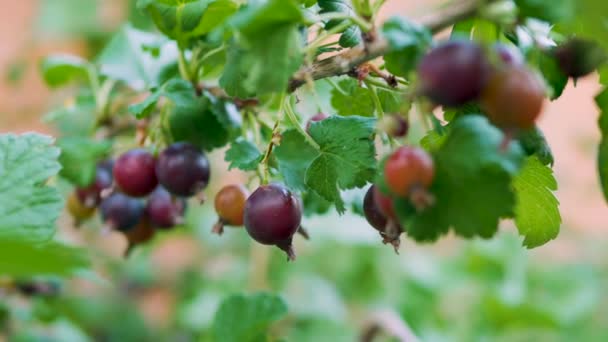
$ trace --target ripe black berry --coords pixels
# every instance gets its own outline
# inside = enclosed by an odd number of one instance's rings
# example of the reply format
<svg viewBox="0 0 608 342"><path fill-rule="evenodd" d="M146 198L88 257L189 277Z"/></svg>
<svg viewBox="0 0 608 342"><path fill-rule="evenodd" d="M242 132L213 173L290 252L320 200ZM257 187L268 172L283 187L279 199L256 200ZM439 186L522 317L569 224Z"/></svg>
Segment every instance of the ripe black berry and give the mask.
<svg viewBox="0 0 608 342"><path fill-rule="evenodd" d="M112 171L107 169L103 161L97 165L96 170L95 177L93 181L89 186L76 189L76 193L81 203L85 206L89 208L93 208L97 206L101 201L101 195L102 191L111 187L112 185Z"/></svg>
<svg viewBox="0 0 608 342"><path fill-rule="evenodd" d="M364 212L366 219L370 225L380 232L384 231L388 221L386 217L380 210L376 204L374 197L375 185L372 185L368 190L364 198L363 207Z"/></svg>
<svg viewBox="0 0 608 342"><path fill-rule="evenodd" d="M156 176L155 169L156 160L152 154L143 149L134 149L123 154L115 161L113 169L113 173L115 181L119 188L127 195L135 197L142 197L147 195L155 189L158 183Z"/></svg>
<svg viewBox="0 0 608 342"><path fill-rule="evenodd" d="M489 66L482 48L473 42L453 40L444 43L436 47L423 57L417 69L420 80L422 94L428 97L436 104L447 106L458 106L475 99L479 96L487 78Z"/></svg>
<svg viewBox="0 0 608 342"><path fill-rule="evenodd" d="M592 41L577 38L573 38L557 48L554 53L556 58L563 73L570 77L577 78L588 75L600 66L604 62L608 59L608 57L601 47Z"/></svg>
<svg viewBox="0 0 608 342"><path fill-rule="evenodd" d="M237 226L242 226L244 223L244 210L246 201L249 196L249 193L245 187L241 185L227 185L220 190L217 194L214 201L215 209L219 217L218 223L214 227L213 231L218 234L222 234L224 225Z"/></svg>
<svg viewBox="0 0 608 342"><path fill-rule="evenodd" d="M144 212L144 206L142 201L138 199L130 197L124 194L116 192L106 198L101 202L100 209L102 220L111 228L121 231L127 231L135 227L142 219Z"/></svg>
<svg viewBox="0 0 608 342"><path fill-rule="evenodd" d="M210 170L209 163L205 155L197 148L193 145L181 142L182 143L176 143L166 148L159 156L156 168L156 174L161 185L166 188L169 192L177 196L188 197L195 195L206 187L209 181L210 175Z"/></svg>
<svg viewBox="0 0 608 342"><path fill-rule="evenodd" d="M159 186L155 191L151 193L147 201L146 210L147 217L152 225L152 226L160 228L171 228L182 223L186 204L184 199L180 198L175 198L166 190L163 187Z"/></svg>
<svg viewBox="0 0 608 342"><path fill-rule="evenodd" d="M368 190L364 198L363 207L365 216L369 224L378 231L383 240L383 244L391 244L397 253L400 243L400 236L403 230L400 224L397 220L392 201L389 197L382 194L376 186L372 185ZM379 203L385 209L383 210L379 207ZM383 213L387 211L389 216L387 216Z"/></svg>
<svg viewBox="0 0 608 342"><path fill-rule="evenodd" d="M245 226L250 236L260 243L267 245L275 245L286 252L290 260L295 260L295 255L292 248L292 238L300 226L302 213L300 202L288 189L281 185L274 184L259 187L247 200L245 205L244 220Z"/></svg>

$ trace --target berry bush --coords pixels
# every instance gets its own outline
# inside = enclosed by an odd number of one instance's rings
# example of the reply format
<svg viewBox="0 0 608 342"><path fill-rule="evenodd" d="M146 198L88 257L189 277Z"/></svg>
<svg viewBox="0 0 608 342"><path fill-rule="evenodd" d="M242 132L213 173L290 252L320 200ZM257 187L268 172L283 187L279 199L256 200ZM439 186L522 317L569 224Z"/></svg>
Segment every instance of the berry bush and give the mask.
<svg viewBox="0 0 608 342"><path fill-rule="evenodd" d="M310 238L301 218L329 213L333 215L356 214L379 234L378 240L399 252L402 239L431 244L449 233L466 239L495 237L504 218L513 220L525 248L539 247L558 237L561 223L551 148L536 124L547 102L560 98L567 83L598 72L603 89L595 99L602 113L598 121L602 136L596 156L603 194L608 199L608 16L607 1L457 0L421 18L396 16L383 21L377 18L386 0L138 0L136 9L154 23L154 29L143 31L128 24L121 28L93 60L67 55L49 55L41 62L41 74L50 88L70 88L75 95L46 117L60 132L56 140L37 134L0 134L0 244L20 247L16 255L0 248L1 258L15 262L0 264L0 273L14 278L41 275L67 276L91 267L91 253L52 239L65 196L66 208L76 225L121 232L129 243L125 255L169 230L182 229L189 211L208 200L214 203L216 224L205 228L221 235L248 234L253 243L278 247L297 265L293 240ZM246 324L264 327L286 311L280 298L267 294L249 298L235 297L220 307L215 320L228 320L235 307L255 311L259 316ZM212 194L208 185L228 170L239 169L245 176ZM215 336L218 341L240 340L248 326L231 331L219 323ZM245 228L226 231L225 226Z"/></svg>

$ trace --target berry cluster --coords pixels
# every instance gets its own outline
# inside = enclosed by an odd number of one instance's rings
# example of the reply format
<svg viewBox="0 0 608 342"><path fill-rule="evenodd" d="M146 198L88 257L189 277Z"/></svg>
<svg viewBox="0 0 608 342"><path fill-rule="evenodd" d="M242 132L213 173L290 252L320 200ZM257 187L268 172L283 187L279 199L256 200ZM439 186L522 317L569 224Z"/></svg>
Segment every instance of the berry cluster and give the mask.
<svg viewBox="0 0 608 342"><path fill-rule="evenodd" d="M187 143L176 143L163 150L158 157L144 149L133 149L121 155L114 161L103 161L98 164L94 181L89 186L76 189L68 199L67 208L77 223L81 222L93 216L98 207L103 223L110 228L124 233L131 247L150 240L157 229L170 229L182 223L186 207L186 198L196 195L206 187L209 181L210 173L209 163L205 155L197 148Z"/></svg>
<svg viewBox="0 0 608 342"><path fill-rule="evenodd" d="M449 107L458 106L473 101L478 101L490 121L506 131L531 128L541 113L545 95L545 87L540 78L523 63L523 57L515 50L505 45L497 44L488 52L482 46L470 41L451 40L432 49L421 61L417 69L421 84L421 93L430 99L435 104Z"/></svg>

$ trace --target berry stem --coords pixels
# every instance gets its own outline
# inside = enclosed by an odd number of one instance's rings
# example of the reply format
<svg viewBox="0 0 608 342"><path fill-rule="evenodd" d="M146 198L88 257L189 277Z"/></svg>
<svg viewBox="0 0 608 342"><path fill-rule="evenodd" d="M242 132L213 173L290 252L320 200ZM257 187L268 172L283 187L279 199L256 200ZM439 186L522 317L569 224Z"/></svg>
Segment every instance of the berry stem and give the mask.
<svg viewBox="0 0 608 342"><path fill-rule="evenodd" d="M285 112L295 128L299 133L303 135L306 141L313 147L317 150L320 150L320 146L318 144L302 127L289 101L285 101L284 108Z"/></svg>

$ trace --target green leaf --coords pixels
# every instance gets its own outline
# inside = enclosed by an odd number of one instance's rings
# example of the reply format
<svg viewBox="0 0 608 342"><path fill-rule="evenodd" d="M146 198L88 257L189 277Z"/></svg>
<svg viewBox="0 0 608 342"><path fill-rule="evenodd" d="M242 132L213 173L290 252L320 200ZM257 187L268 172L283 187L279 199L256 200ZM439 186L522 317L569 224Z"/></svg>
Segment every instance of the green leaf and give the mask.
<svg viewBox="0 0 608 342"><path fill-rule="evenodd" d="M352 116L347 118L341 117L331 117L319 122L312 123L309 130L312 137L320 146L319 154L306 171L305 184L326 200L334 203L339 213L344 212L345 208L339 192L340 189L344 190L363 187L374 178L376 165L374 139L375 119Z"/></svg>
<svg viewBox="0 0 608 342"><path fill-rule="evenodd" d="M312 190L325 200L335 204L339 213L344 212L345 207L339 191L344 190L363 187L374 178L376 161L373 139L375 127L375 119L352 116L350 117L331 117L319 122L312 123L309 130L311 136L320 146L319 150L314 149L296 130L288 130L283 136L281 144L275 149L274 154L278 163L278 168L286 184L291 188L298 190Z"/></svg>
<svg viewBox="0 0 608 342"><path fill-rule="evenodd" d="M61 149L61 154L58 159L62 166L60 175L72 183L77 186L88 186L94 180L97 162L109 153L112 145L109 141L95 141L85 137L66 137L59 140L57 144Z"/></svg>
<svg viewBox="0 0 608 342"><path fill-rule="evenodd" d="M520 131L517 136L517 138L521 145L524 150L528 156L535 155L537 156L540 162L544 165L553 165L554 159L551 149L546 140L544 135L540 129L535 126L534 128L526 130Z"/></svg>
<svg viewBox="0 0 608 342"><path fill-rule="evenodd" d="M563 73L560 68L556 59L548 53L540 50L535 50L531 55L537 57L532 59L537 62L536 63L542 75L549 90L549 98L552 100L559 98L562 94L568 82L568 76Z"/></svg>
<svg viewBox="0 0 608 342"><path fill-rule="evenodd" d="M224 300L220 305L215 315L212 331L215 341L234 342L254 341L259 337L265 335L267 330L272 323L279 320L287 314L287 305L281 298L274 295L261 293L247 296L243 295L234 295Z"/></svg>
<svg viewBox="0 0 608 342"><path fill-rule="evenodd" d="M85 79L88 75L88 70L93 67L85 60L77 56L65 55L52 55L44 59L41 64L41 70L43 78L47 84L52 87L59 87L77 78Z"/></svg>
<svg viewBox="0 0 608 342"><path fill-rule="evenodd" d="M306 190L305 179L306 171L312 162L318 155L318 151L305 141L304 137L295 129L291 129L283 133L280 145L275 148L273 153L277 160L279 171L283 178L284 182L290 189L302 191Z"/></svg>
<svg viewBox="0 0 608 342"><path fill-rule="evenodd" d="M134 89L139 91L149 88L153 88L159 86L159 82L163 69L177 60L178 52L176 44L158 35L134 29L130 26L126 25L114 36L106 47L101 53L97 60L102 74L110 78L122 81ZM157 47L158 56L154 53L150 53L150 47Z"/></svg>
<svg viewBox="0 0 608 342"><path fill-rule="evenodd" d="M241 118L240 114L233 103L217 99L209 94L204 94L200 97L196 95L194 89L190 86L190 94L186 96L186 92L180 92L180 101L173 102L173 106L169 112L169 130L172 141L187 141L205 150L210 150L224 146L234 139L240 134Z"/></svg>
<svg viewBox="0 0 608 342"><path fill-rule="evenodd" d="M533 156L526 160L519 174L514 178L513 185L516 195L515 218L515 222L520 234L525 237L523 244L529 248L540 246L557 237L560 228L561 218L558 207L559 203L552 191L557 190L557 182L554 177L551 168L542 164L537 157Z"/></svg>
<svg viewBox="0 0 608 342"><path fill-rule="evenodd" d="M575 10L575 0L514 0L517 6L521 17L531 17L540 19L549 22L555 22L570 18Z"/></svg>
<svg viewBox="0 0 608 342"><path fill-rule="evenodd" d="M351 0L319 0L318 4L321 9L320 13L335 13L339 12L350 15L356 15ZM362 42L361 31L360 27L354 24L347 27L343 32L339 39L339 45L346 48L352 47L358 45ZM338 19L334 19L328 21L325 25L326 30L331 29L340 24L345 20Z"/></svg>
<svg viewBox="0 0 608 342"><path fill-rule="evenodd" d="M89 266L89 259L84 249L71 247L52 241L39 244L33 243L27 239L22 234L15 236L0 234L0 272L3 276L26 277L44 275L67 276L73 275L76 272Z"/></svg>
<svg viewBox="0 0 608 342"><path fill-rule="evenodd" d="M177 106L189 106L194 101L193 96L194 90L191 83L179 78L173 78L165 83L159 88L153 92L143 101L139 103L128 106L128 111L139 119L147 117L151 114L155 107L161 96L165 96Z"/></svg>
<svg viewBox="0 0 608 342"><path fill-rule="evenodd" d="M394 201L397 212L408 235L419 241L431 241L446 233L451 226L456 234L466 237L478 236L488 238L496 233L500 218L514 216L515 197L511 185L512 177L517 174L523 159L523 153L518 143L511 143L505 151L500 148L504 135L483 117L478 115L468 115L453 121L446 140L434 154L435 168L435 179L430 189L435 199L435 205L421 211L416 211L407 200L398 199Z"/></svg>
<svg viewBox="0 0 608 342"><path fill-rule="evenodd" d="M233 41L228 49L226 66L219 82L229 95L242 98L250 97L257 95L275 92L284 92L287 88L288 82L293 73L299 69L303 59L301 52L301 35L295 25L283 25L265 33L259 37L252 38L247 46L237 44Z"/></svg>
<svg viewBox="0 0 608 342"><path fill-rule="evenodd" d="M338 87L331 90L331 104L340 116L350 116L354 115L370 117L374 115L375 106L368 89L360 87L358 81L352 78L346 78L337 83Z"/></svg>
<svg viewBox="0 0 608 342"><path fill-rule="evenodd" d="M231 144L231 148L227 150L225 156L225 161L229 162L229 169L236 168L246 171L251 171L256 170L263 157L263 155L255 145L248 141L242 138L239 138Z"/></svg>
<svg viewBox="0 0 608 342"><path fill-rule="evenodd" d="M355 25L351 25L345 30L340 37L338 42L341 47L348 48L353 47L361 44L362 40L362 33L360 27Z"/></svg>
<svg viewBox="0 0 608 342"><path fill-rule="evenodd" d="M62 201L60 195L56 189L46 185L47 180L57 174L60 169L57 159L60 153L59 149L52 146L53 141L51 137L35 134L25 134L21 135L3 134L0 138L0 239L5 235L23 234L29 240L44 240L50 238L54 232L54 225L62 206ZM12 262L13 258L3 259Z"/></svg>
<svg viewBox="0 0 608 342"><path fill-rule="evenodd" d="M432 36L428 30L405 19L400 17L392 17L383 24L382 31L383 36L388 40L392 51L384 56L387 70L393 74L399 76L408 77L410 72L415 68L419 59L425 52L430 45Z"/></svg>
<svg viewBox="0 0 608 342"><path fill-rule="evenodd" d="M602 139L599 146L598 153L598 170L601 184L606 201L608 201L608 88L604 88L602 92L595 98L597 104L601 111L600 117L598 122L601 134L602 134Z"/></svg>
<svg viewBox="0 0 608 342"><path fill-rule="evenodd" d="M159 30L169 37L180 42L185 42L190 39L204 35L210 32L221 24L238 9L238 4L232 0L139 0L137 4L138 8L146 11L151 16Z"/></svg>
<svg viewBox="0 0 608 342"><path fill-rule="evenodd" d="M574 7L569 9L570 16L564 18L563 23L559 25L560 31L567 32L578 37L594 40L602 46L604 50L608 50L608 25L605 24L608 19L608 2L595 0L569 0L573 3ZM565 2L568 0L561 0L560 1Z"/></svg>

